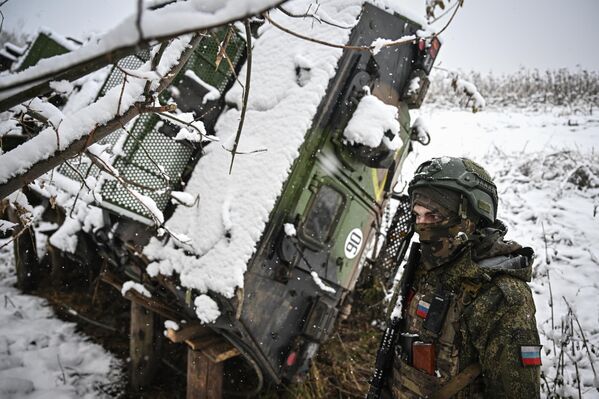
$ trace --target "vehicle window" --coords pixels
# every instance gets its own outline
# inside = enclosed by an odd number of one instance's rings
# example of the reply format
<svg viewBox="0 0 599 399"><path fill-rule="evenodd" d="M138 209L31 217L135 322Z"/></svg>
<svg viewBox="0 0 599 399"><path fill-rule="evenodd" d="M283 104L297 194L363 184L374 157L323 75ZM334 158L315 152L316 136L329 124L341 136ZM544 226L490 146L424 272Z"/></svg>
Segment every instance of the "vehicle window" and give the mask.
<svg viewBox="0 0 599 399"><path fill-rule="evenodd" d="M307 216L303 228L303 232L305 236L320 243L324 243L329 238L334 226L335 219L341 210L343 202L343 196L331 187L323 184L318 191Z"/></svg>

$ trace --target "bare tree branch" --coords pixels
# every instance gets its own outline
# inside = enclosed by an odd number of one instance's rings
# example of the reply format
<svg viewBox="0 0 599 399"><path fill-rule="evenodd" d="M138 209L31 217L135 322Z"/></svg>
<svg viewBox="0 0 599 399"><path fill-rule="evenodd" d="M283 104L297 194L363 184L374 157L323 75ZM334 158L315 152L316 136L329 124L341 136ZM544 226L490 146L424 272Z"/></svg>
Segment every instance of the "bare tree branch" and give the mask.
<svg viewBox="0 0 599 399"><path fill-rule="evenodd" d="M456 4L459 5L459 6L455 6L453 13L448 21L442 29L433 36L438 36L444 32L446 30L453 20L460 6L462 6L463 2L463 0L458 0Z"/></svg>
<svg viewBox="0 0 599 399"><path fill-rule="evenodd" d="M123 125L121 127L129 136L133 138L149 161L151 162L158 171L163 180L168 183L170 181L170 177L163 172L163 168L155 161L143 144L141 140Z"/></svg>
<svg viewBox="0 0 599 399"><path fill-rule="evenodd" d="M2 31L4 19L5 19L4 14L0 9L0 18L1 16L0 25L0 32ZM0 2L0 7L1 7L9 1L7 0L5 0Z"/></svg>
<svg viewBox="0 0 599 399"><path fill-rule="evenodd" d="M139 34L139 40L143 40L144 37L142 28L141 23L142 14L143 10L143 0L137 0L137 5L136 26L136 27Z"/></svg>
<svg viewBox="0 0 599 399"><path fill-rule="evenodd" d="M2 198L64 162L64 161L77 155L83 152L92 144L105 137L138 115L144 112L148 112L144 102L138 102L129 107L122 115L117 115L105 124L97 127L86 135L79 139L74 141L63 150L57 150L53 155L46 159L36 162L33 166L22 172L0 185L0 198ZM158 85L157 92L163 91L172 81L177 74L183 67L197 46L201 38L201 34L196 34L191 40L188 46L182 54L178 62L165 77L161 79Z"/></svg>
<svg viewBox="0 0 599 399"><path fill-rule="evenodd" d="M241 135L242 130L244 122L247 105L249 97L251 75L252 55L251 30L249 19L245 19L245 23L246 43L247 49L246 76L246 80L244 90L244 95L242 108L241 113L240 120L233 147L232 152L231 162L229 170L229 174L231 174L235 156Z"/></svg>
<svg viewBox="0 0 599 399"><path fill-rule="evenodd" d="M320 23L322 23L342 29L352 29L352 26L344 26L324 19L320 16L316 15L316 13L309 13L309 10L302 14L294 14L287 10L283 6L279 6L276 8L286 15L290 17L297 18L304 18L308 17L313 19Z"/></svg>
<svg viewBox="0 0 599 399"><path fill-rule="evenodd" d="M372 45L368 46L355 46L332 43L322 40L313 38L291 30L273 21L268 12L262 14L265 19L266 19L274 26L283 31L304 40L331 47L357 51L366 51L373 52L376 47ZM413 43L418 39L412 36L406 36L396 40L387 42L382 45L381 48L386 47L390 47L412 43ZM453 20L459 8L456 6L452 15L448 22L443 27L441 30L426 37L422 37L419 39L430 39L438 36L446 30ZM460 0L455 4L462 5L462 0Z"/></svg>
<svg viewBox="0 0 599 399"><path fill-rule="evenodd" d="M166 41L162 42L158 50L152 59L151 64L151 70L155 70L158 65L159 61L167 47L168 47L169 41ZM146 99L150 98L151 82L147 80L144 90L144 96Z"/></svg>
<svg viewBox="0 0 599 399"><path fill-rule="evenodd" d="M221 147L226 151L236 155L246 155L265 152L269 151L265 148L259 149L244 152L236 151L234 153L232 149L229 149L224 146Z"/></svg>
<svg viewBox="0 0 599 399"><path fill-rule="evenodd" d="M246 13L216 22L193 27L187 27L162 35L148 35L144 39L124 45L110 47L104 50L94 52L90 51L82 51L82 57L75 61L70 61L74 52L56 56L56 66L49 70L41 69L39 74L31 76L36 67L32 67L23 73L11 76L11 79L4 78L5 83L0 85L0 113L28 99L50 91L49 82L55 80L64 80L73 81L103 67L114 63L120 59L136 52L154 42L163 42L187 34L223 26L250 16L260 14L272 7L268 7L253 13ZM276 6L287 0L281 0L272 5Z"/></svg>
<svg viewBox="0 0 599 399"><path fill-rule="evenodd" d="M268 20L272 25L285 32L292 35L305 40L312 42L330 47L360 51L371 51L371 48L367 46L354 46L342 45L328 42L318 39L313 38L300 34L289 29L277 23L272 20L267 12L262 14L264 18Z"/></svg>

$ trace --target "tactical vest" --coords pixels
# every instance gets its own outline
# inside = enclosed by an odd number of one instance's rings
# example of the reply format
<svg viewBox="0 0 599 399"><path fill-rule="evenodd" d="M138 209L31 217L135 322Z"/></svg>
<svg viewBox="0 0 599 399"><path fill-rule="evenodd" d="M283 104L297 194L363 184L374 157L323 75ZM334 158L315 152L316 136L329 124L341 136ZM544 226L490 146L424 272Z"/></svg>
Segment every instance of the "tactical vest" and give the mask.
<svg viewBox="0 0 599 399"><path fill-rule="evenodd" d="M465 356L463 343L467 340L465 328L461 325L460 320L463 310L477 295L482 285L464 282L454 292L443 288L439 276L432 273L418 272L406 304L404 323L396 348L391 386L394 399L441 398L449 397L442 389L448 390L448 384L467 387L453 390L460 392L451 397L460 398L482 398L484 387L480 375L480 367L477 362L472 360L472 356Z"/></svg>

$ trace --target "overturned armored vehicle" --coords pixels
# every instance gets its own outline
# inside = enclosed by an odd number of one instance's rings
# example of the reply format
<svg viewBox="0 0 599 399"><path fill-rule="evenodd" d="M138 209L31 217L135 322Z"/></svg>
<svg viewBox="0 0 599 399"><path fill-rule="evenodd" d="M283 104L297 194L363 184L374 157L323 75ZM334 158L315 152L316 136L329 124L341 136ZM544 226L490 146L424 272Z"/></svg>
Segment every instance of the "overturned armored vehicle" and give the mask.
<svg viewBox="0 0 599 399"><path fill-rule="evenodd" d="M222 335L254 363L272 381L290 380L300 371L304 371L318 347L330 334L348 296L353 289L367 254L367 245L375 236L393 183L410 148L411 131L408 109L419 105L426 90L426 78L439 46L438 40L417 40L408 45L384 47L377 53L347 49L343 51L310 45L298 39L289 37L267 25L260 33L254 49L254 70L267 72L253 78L244 130L239 147L239 152L268 151L236 156L231 175L227 173L231 156L214 144L207 147L186 187L187 192L201 192L198 207L178 208L166 226L185 238L172 237L167 244L154 238L144 252L151 260L148 270L151 275L178 273L182 285L188 288L187 302L210 328ZM403 17L366 4L346 43L350 46L368 46L379 37L399 38L416 34L419 26ZM231 108L221 116L216 128L224 147L231 148L239 111ZM329 60L339 56L336 75L327 69L335 65ZM351 13L345 10L338 17L349 20ZM240 98L234 88L227 98ZM288 21L289 25L301 27L300 21ZM323 31L338 29L324 26Z"/></svg>
<svg viewBox="0 0 599 399"><path fill-rule="evenodd" d="M269 22L253 27L255 38L251 55L245 53L242 36L230 29L215 32L216 41L208 35L172 86L159 97L162 103L176 102L180 110L203 120L204 135L197 141L189 134L193 124L182 117L141 116L125 135L121 130L102 142L113 148L113 164L139 195L113 179L105 182L100 195L105 227L94 229L89 236L107 262L102 278L119 288L125 279L144 285L127 283L126 297L169 320L167 335L175 342L186 342L195 353L205 354L214 364L241 353L262 380L275 382L290 381L307 369L310 360L333 330L336 320L343 314L379 228L392 188L413 142L408 109L420 106L428 87L428 76L440 45L437 38L422 32L419 24L399 14L399 10L383 10L372 5L339 1L321 5L322 11L335 16L336 26L271 11ZM120 67L112 71L102 90L107 90L123 82L122 70L142 63L148 56L142 52L119 61ZM308 42L276 28L277 21L293 32L309 32L332 43L345 43L344 49ZM61 168L59 173L75 181L80 173L100 173L86 162ZM226 47L225 61L216 63L219 42ZM246 80L249 68L242 63L252 57L252 75ZM246 111L242 102L244 90L250 91ZM190 353L187 370L191 370L196 359ZM244 119L240 137L236 137L240 118ZM289 4L290 8L305 9L304 5ZM151 294L151 300L143 300L144 292ZM70 248L76 258L79 248Z"/></svg>

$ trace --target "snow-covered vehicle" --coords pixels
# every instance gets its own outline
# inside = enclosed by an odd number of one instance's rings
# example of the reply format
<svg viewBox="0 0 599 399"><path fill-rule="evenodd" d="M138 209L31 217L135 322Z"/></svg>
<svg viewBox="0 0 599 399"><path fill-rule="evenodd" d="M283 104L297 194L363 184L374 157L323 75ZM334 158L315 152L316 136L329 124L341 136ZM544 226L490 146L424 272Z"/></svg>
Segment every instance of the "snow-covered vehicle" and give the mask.
<svg viewBox="0 0 599 399"><path fill-rule="evenodd" d="M271 67L272 76L254 75L242 141L252 150L268 145L267 155L237 155L232 174L228 175L229 152L222 150L220 144L191 140L181 133L185 124L142 115L131 128L132 134L116 133L101 142L113 148L113 164L149 201L144 201L113 179L106 182L101 191L104 225L86 229L88 238L63 249L77 259L99 250L113 274L145 285L126 284L143 295L146 288L161 305L176 304L168 325L174 337L178 328L193 324L199 338L208 330L223 338L248 360L258 374L273 382L290 381L307 369L311 358L332 332L366 262L369 244L377 234L394 184L414 139L408 109L420 107L428 87L428 75L441 44L436 36L422 38L421 26L407 17L366 4L360 8L340 6L337 18L355 26L332 37L346 44L345 50L318 47L310 60L303 40L290 38L282 31L261 31L254 49L255 69ZM239 117L239 85L235 86L236 72L225 63L213 65L219 49L199 46L196 57L160 100L176 102L182 111L203 115L207 134L219 137L223 147L231 146ZM147 60L149 54L143 51L123 59L105 83L102 92L121 84L124 72ZM239 35L225 30L216 34L231 47L230 64L238 68L245 60ZM79 174L100 174L96 167L84 162L59 169L65 177L75 180ZM157 239L152 224L157 214L164 217L168 240ZM73 234L73 226L57 230L50 242L60 243L61 234ZM401 46L380 38L405 38ZM193 204L194 189L199 191L199 204ZM172 198L189 207L171 205ZM80 250L85 243L95 248ZM190 341L190 335L176 342ZM197 327L198 317L205 327ZM244 69L237 78L243 81Z"/></svg>
<svg viewBox="0 0 599 399"><path fill-rule="evenodd" d="M337 74L330 82L319 109L271 215L261 240L245 274L243 306L240 313L233 306L215 323L233 343L238 339L272 380L291 379L300 371L306 370L310 359L332 331L345 301L354 288L367 256L367 243L372 242L377 233L390 192L411 146L411 133L408 109L419 105L426 90L426 78L438 49L438 41L424 46L424 40L419 49L418 44L383 49L377 54L346 50L339 63ZM421 27L398 15L393 15L366 4L357 25L353 29L348 45L368 45L380 37L401 37L414 34ZM422 79L420 89L409 88L413 79Z"/></svg>

